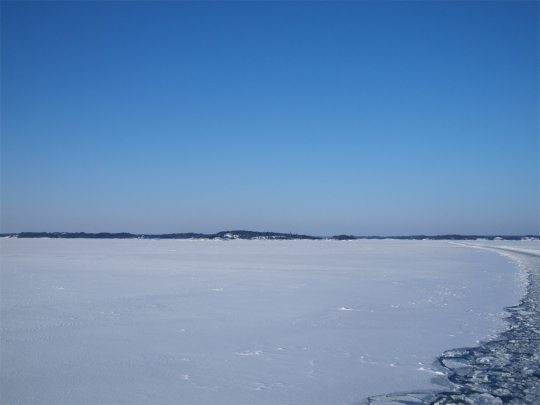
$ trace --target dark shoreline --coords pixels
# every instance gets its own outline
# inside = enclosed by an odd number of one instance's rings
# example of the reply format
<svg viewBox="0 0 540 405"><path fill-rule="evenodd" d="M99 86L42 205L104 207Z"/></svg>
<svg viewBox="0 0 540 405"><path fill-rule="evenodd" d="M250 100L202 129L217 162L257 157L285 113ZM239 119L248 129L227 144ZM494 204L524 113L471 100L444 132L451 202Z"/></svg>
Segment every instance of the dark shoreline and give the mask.
<svg viewBox="0 0 540 405"><path fill-rule="evenodd" d="M219 232L214 234L192 233L154 234L111 233L105 232L97 233L75 232L32 232L10 233L0 233L0 237L29 238L96 239L210 239L219 239L223 240L240 239L250 240L255 239L284 240L355 240L361 239L376 240L388 239L407 240L525 240L540 240L540 235L461 235L457 234L435 235L430 236L426 235L392 236L367 236L337 235L330 237L323 237L289 233L261 232L237 230Z"/></svg>

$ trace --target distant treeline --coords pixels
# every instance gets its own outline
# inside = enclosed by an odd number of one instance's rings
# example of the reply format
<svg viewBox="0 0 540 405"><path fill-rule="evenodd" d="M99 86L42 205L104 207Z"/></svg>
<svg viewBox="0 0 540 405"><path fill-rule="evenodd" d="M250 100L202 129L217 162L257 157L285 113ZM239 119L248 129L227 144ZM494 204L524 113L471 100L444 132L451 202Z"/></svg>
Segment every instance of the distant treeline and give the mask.
<svg viewBox="0 0 540 405"><path fill-rule="evenodd" d="M33 238L93 239L219 239L223 240L240 239L302 240L319 240L323 239L344 240L371 239L390 239L413 240L476 240L480 239L491 240L517 240L540 239L540 235L500 235L496 236L474 235L441 235L431 236L423 235L401 236L366 236L338 235L330 237L320 237L289 233L263 232L246 231L241 230L237 231L224 231L213 234L193 233L156 234L154 235L147 234L117 233L92 233L78 232L74 233L64 232L36 232L8 233L0 234L0 237Z"/></svg>
<svg viewBox="0 0 540 405"><path fill-rule="evenodd" d="M257 238L286 240L295 239L308 239L313 240L322 238L306 235L269 232L237 231L225 231L213 234L192 233L156 234L142 234L120 233L91 233L79 232L75 233L63 232L24 232L16 234L0 234L0 236L10 236L20 238L53 238L76 239L84 238L89 239L257 239Z"/></svg>

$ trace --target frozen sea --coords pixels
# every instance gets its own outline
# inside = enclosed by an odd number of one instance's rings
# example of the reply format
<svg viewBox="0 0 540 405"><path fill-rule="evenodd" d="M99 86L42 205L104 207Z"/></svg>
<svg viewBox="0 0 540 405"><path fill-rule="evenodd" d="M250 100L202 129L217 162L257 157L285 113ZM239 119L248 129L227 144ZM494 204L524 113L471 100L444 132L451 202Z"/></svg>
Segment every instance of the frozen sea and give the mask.
<svg viewBox="0 0 540 405"><path fill-rule="evenodd" d="M7 404L359 404L369 397L403 391L440 389L432 380L443 373L433 366L435 359L448 349L475 346L481 341L490 340L507 328L505 307L516 306L527 292L530 270L519 254L540 254L539 241L478 241L474 242L377 240L373 241L157 240L19 239L1 238L0 308L1 322L0 369L0 403Z"/></svg>

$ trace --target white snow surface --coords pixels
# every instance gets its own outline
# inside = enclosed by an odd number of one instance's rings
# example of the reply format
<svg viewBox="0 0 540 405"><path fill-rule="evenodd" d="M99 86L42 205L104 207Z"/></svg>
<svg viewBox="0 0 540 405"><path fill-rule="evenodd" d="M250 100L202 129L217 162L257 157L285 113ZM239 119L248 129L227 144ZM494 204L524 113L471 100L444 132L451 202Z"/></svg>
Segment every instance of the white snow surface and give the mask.
<svg viewBox="0 0 540 405"><path fill-rule="evenodd" d="M1 239L1 291L0 403L21 404L318 404L360 403L368 396L401 391L439 388L430 381L437 374L431 364L443 350L475 345L505 328L503 307L517 304L526 289L526 272L509 256L502 255L481 246L502 246L539 252L539 241L457 243L442 241L359 240L355 241L298 241L238 240L230 241L162 240L13 239Z"/></svg>

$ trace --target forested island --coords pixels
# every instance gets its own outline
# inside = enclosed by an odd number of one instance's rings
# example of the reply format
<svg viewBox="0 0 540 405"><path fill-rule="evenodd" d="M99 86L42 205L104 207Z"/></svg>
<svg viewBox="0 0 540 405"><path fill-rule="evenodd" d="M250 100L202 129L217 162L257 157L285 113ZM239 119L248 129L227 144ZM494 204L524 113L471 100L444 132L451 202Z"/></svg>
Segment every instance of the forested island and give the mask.
<svg viewBox="0 0 540 405"><path fill-rule="evenodd" d="M75 232L32 232L10 233L1 233L0 237L29 238L51 238L74 239L193 239L226 240L240 239L249 240L257 239L278 240L343 240L341 241L364 239L382 239L417 240L540 240L540 235L464 235L454 234L427 236L429 235L387 236L369 236L337 235L329 237L304 235L302 234L267 232L262 232L239 230L234 231L224 231L212 234L196 233L191 232L187 233L153 234L112 233L104 232L97 233Z"/></svg>

